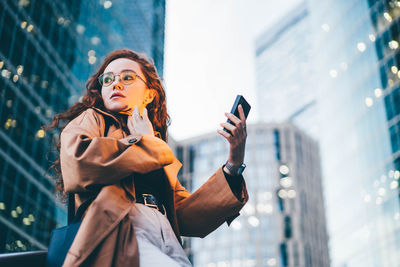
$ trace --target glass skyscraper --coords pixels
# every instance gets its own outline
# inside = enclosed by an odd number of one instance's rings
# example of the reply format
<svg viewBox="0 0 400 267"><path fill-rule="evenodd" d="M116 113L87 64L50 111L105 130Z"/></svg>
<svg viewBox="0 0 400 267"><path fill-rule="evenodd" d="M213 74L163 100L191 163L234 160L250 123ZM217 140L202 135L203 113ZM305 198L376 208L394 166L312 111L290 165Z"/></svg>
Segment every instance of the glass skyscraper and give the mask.
<svg viewBox="0 0 400 267"><path fill-rule="evenodd" d="M51 230L64 220L65 210L60 204L56 205L53 181L46 172L49 165L46 154L51 149L51 143L57 135L46 135L41 126L48 123L55 113L67 108L67 100L74 86L78 86L70 70L75 60L74 50L76 45L75 41L66 27L59 27L55 18L57 14L67 14L73 21L79 14L79 9L64 8L61 1L0 1L0 29L0 64L1 68L0 87L0 205L0 252L22 251L46 248ZM76 0L72 5L79 5Z"/></svg>
<svg viewBox="0 0 400 267"><path fill-rule="evenodd" d="M226 266L329 266L328 239L324 212L318 146L316 142L290 123L282 124L265 124L249 125L247 138L245 162L247 166L244 175L249 194L249 201L241 211L241 215L233 221L229 228L226 223L204 239L192 238L191 243L187 250L195 266L205 266L209 267ZM209 134L182 141L175 144L177 155L183 162L184 167L180 173L181 181L193 192L203 184L217 169L222 167L227 159L229 147L225 139L215 134Z"/></svg>
<svg viewBox="0 0 400 267"><path fill-rule="evenodd" d="M256 79L256 90L258 105L258 112L260 121L267 122L274 122L291 121L297 126L313 137L318 138L319 130L317 106L317 96L318 84L316 84L316 79L313 61L314 35L311 26L309 11L306 2L301 2L264 32L258 36L255 43Z"/></svg>
<svg viewBox="0 0 400 267"><path fill-rule="evenodd" d="M106 54L112 50L124 47L146 53L153 58L161 75L163 62L165 1L71 1L67 2L56 0L20 0L18 1L0 1L0 234L0 253L43 249L47 247L51 230L66 223L66 207L56 199L51 172L46 172L55 158L55 148L53 143L58 141L59 132L47 133L40 127L49 124L55 114L65 111L70 105L79 100L79 95L83 93L85 82L95 71ZM133 31L136 27L142 30Z"/></svg>
<svg viewBox="0 0 400 267"><path fill-rule="evenodd" d="M259 105L259 117L261 122L291 122L310 136L306 139L313 139L316 145L320 134L318 104L318 84L313 56L315 47L315 39L309 9L307 3L303 1L297 5L274 24L257 37L255 44L256 68L256 92ZM318 206L319 214L306 214L310 209L303 200L316 201L312 192L319 190L320 201L323 201L322 186L318 189L310 183L305 182L302 177L295 174L293 178L302 189L299 198L301 209L300 216L296 209L290 211L290 215L301 219L294 220L300 227L300 242L286 248L291 254L296 256L278 266L330 266L328 247L328 238L326 232L325 208L322 203ZM324 232L323 237L313 239L308 237L313 230L304 228L304 221L310 219L305 225L311 226L315 220ZM319 149L310 149L313 160L320 161ZM302 162L304 155L297 153L296 162L303 167ZM316 252L319 247L321 257L310 256L310 251ZM302 260L296 260L299 254ZM320 176L318 182L322 183ZM302 142L296 139L296 143Z"/></svg>
<svg viewBox="0 0 400 267"><path fill-rule="evenodd" d="M399 51L400 34L399 30L400 24L400 1L373 1L368 1L375 39L375 45L378 61L379 72L384 96L387 122L390 134L390 139L394 165L398 171L400 168L400 93L400 74L399 70L400 64L400 49Z"/></svg>
<svg viewBox="0 0 400 267"><path fill-rule="evenodd" d="M165 1L161 0L141 1L137 0L133 1L129 0L115 1L92 1L82 1L80 4L80 14L75 23L74 35L77 43L75 54L81 55L76 59L72 69L73 74L79 81L81 85L72 95L69 100L70 105L78 101L85 83L89 76L95 73L105 56L110 52L117 49L127 48L147 55L150 61L153 61L161 78L163 74L165 7ZM65 18L58 19L65 24Z"/></svg>
<svg viewBox="0 0 400 267"><path fill-rule="evenodd" d="M398 144L399 137L398 126L398 82L399 78L398 41L399 1L366 1L362 0L323 1L309 0L309 8L317 38L315 59L318 78L321 131L320 139L331 256L333 266L343 267L398 266L400 261L400 230Z"/></svg>

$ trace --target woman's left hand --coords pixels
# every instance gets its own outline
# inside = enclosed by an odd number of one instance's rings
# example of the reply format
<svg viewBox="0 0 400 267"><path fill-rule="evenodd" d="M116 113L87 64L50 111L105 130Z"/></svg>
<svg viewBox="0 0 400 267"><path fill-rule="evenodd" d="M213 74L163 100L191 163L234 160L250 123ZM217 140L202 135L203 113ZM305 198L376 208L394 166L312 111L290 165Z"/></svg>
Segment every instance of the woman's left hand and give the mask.
<svg viewBox="0 0 400 267"><path fill-rule="evenodd" d="M135 106L133 112L133 114L128 116L127 125L128 128L130 132L130 134L140 134L138 135L145 134L154 135L153 127L150 120L149 121L147 110L145 107L143 110L143 116L140 116L139 110L137 106Z"/></svg>
<svg viewBox="0 0 400 267"><path fill-rule="evenodd" d="M227 139L230 145L230 149L228 161L235 166L239 166L243 163L244 159L246 138L247 138L246 125L246 120L243 109L240 104L238 108L240 119L233 114L229 113L225 113L225 116L231 120L235 125L233 125L227 122L219 124L223 127L230 131L233 134L228 134L230 133L221 130L216 131L221 135Z"/></svg>

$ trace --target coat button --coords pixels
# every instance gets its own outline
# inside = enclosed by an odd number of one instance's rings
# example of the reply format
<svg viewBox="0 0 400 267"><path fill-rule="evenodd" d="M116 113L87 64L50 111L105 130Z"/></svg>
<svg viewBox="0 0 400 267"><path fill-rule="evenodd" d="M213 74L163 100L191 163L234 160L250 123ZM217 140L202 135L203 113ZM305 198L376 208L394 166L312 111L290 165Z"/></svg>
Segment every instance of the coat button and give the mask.
<svg viewBox="0 0 400 267"><path fill-rule="evenodd" d="M132 143L134 143L138 140L135 138L131 139L127 142Z"/></svg>

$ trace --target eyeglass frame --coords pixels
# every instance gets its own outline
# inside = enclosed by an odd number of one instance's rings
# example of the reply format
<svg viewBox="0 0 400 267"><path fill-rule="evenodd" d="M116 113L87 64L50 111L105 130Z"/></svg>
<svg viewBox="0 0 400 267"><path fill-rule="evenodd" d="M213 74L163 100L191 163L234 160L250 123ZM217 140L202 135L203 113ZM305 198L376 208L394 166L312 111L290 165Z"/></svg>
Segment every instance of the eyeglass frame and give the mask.
<svg viewBox="0 0 400 267"><path fill-rule="evenodd" d="M120 73L116 74L112 72L103 73L97 78L101 86L106 87L111 86L114 81L115 81L117 76L120 77L121 73L126 72L131 72L138 78L148 87L149 87L146 81L141 77L134 71L129 69L125 69L127 70L122 70ZM111 84L109 85L104 86L103 83L102 79L105 74L107 74L109 73L113 74L113 80ZM129 85L134 83L134 81L131 83L126 84L124 81L118 80L125 85Z"/></svg>

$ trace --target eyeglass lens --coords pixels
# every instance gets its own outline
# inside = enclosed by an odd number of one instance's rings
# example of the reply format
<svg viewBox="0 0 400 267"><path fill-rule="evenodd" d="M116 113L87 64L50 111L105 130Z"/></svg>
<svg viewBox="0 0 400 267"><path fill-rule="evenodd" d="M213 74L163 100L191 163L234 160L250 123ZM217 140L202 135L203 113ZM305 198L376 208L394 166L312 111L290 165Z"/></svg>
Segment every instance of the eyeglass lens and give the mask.
<svg viewBox="0 0 400 267"><path fill-rule="evenodd" d="M103 74L100 80L103 86L108 86L112 84L115 80L116 76L119 76L122 83L126 85L133 83L136 79L136 77L134 73L130 71L123 71L125 72L121 72L119 75L115 75L115 74L110 72L108 73Z"/></svg>

